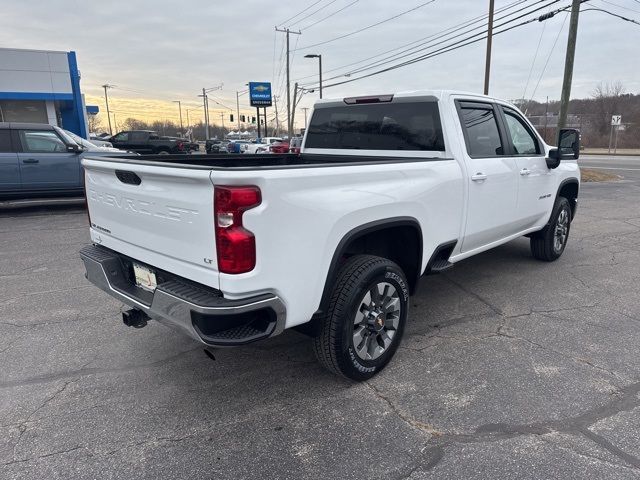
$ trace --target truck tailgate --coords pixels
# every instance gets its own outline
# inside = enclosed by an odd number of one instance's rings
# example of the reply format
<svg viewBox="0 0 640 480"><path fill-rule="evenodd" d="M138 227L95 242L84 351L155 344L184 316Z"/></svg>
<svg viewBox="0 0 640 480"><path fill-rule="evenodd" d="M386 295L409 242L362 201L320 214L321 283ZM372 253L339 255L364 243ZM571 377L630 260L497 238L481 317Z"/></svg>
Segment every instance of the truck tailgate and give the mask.
<svg viewBox="0 0 640 480"><path fill-rule="evenodd" d="M167 166L148 165L87 158L82 161L85 173L85 185L91 225L91 237L94 242L152 266L159 266L172 273L215 288L219 286L216 256L213 207L214 189L207 169L178 168Z"/></svg>

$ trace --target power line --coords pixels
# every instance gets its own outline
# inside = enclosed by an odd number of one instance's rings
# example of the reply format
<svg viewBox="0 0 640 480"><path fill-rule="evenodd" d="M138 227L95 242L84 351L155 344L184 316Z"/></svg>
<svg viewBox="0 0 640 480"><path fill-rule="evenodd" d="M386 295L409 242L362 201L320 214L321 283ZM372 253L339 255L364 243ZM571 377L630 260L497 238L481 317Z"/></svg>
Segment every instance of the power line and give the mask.
<svg viewBox="0 0 640 480"><path fill-rule="evenodd" d="M542 21L543 27L537 45L532 63L527 79L523 93L522 98L524 99L526 96L526 91L527 91L532 74L538 55L539 51L546 27L547 23Z"/></svg>
<svg viewBox="0 0 640 480"><path fill-rule="evenodd" d="M620 8L626 10L636 13L639 13L640 15L640 11L626 7L610 1L608 0L599 0L602 2L606 4Z"/></svg>
<svg viewBox="0 0 640 480"><path fill-rule="evenodd" d="M638 25L640 25L640 22L611 12L603 9L595 8L591 7L581 10L582 11L596 11L603 12L628 22Z"/></svg>
<svg viewBox="0 0 640 480"><path fill-rule="evenodd" d="M400 58L433 48L434 47L443 44L463 35L469 34L479 29L482 30L474 35L480 35L485 33L487 27L483 24L472 28L471 25L456 29L443 35L436 34L431 36L431 40L421 43L383 58L371 63L360 67L354 70L330 77L324 80L327 81L343 77L348 76L388 64ZM554 0L546 5L527 12L513 19L496 26L496 28L505 25L511 21L514 21L560 1L561 0ZM515 11L496 18L496 22L521 12L533 6L532 4ZM458 31L468 29L450 38L445 38ZM539 3L543 3L549 0L540 0ZM477 21L472 23L478 23Z"/></svg>
<svg viewBox="0 0 640 480"><path fill-rule="evenodd" d="M293 24L289 25L290 27L295 25L308 18L314 15L325 8L336 2L338 0L331 0L329 3L322 6L313 12L295 21Z"/></svg>
<svg viewBox="0 0 640 480"><path fill-rule="evenodd" d="M355 0L350 3L344 7L310 24L305 27L301 27L301 30L304 31L330 18L359 2L359 0Z"/></svg>
<svg viewBox="0 0 640 480"><path fill-rule="evenodd" d="M324 73L328 73L340 70L344 68L359 64L401 49L409 46L414 45L429 39L447 34L451 34L468 26L481 21L488 17L488 13L471 19L470 19L430 35L418 39L372 56L366 58L330 69L324 71ZM519 0L500 8L496 10L496 13L500 13L520 4L524 3L529 0ZM315 72L314 74L296 78L297 81L309 78L314 78L318 75ZM425 45L424 43L415 46Z"/></svg>
<svg viewBox="0 0 640 480"><path fill-rule="evenodd" d="M365 75L327 85L323 85L323 88L331 87L349 83L390 71L446 53L456 50L465 46L480 42L486 38L486 34L479 38L474 38L479 34L475 34L429 53L420 56ZM494 35L500 34L536 21L543 21L540 19L547 19L551 16L541 16L532 18L494 33ZM551 13L554 15L559 12L565 10L570 7L564 7ZM518 20L517 18L504 23L496 28L500 27ZM549 5L546 5L540 8L545 8ZM557 0L551 3L556 3Z"/></svg>
<svg viewBox="0 0 640 480"><path fill-rule="evenodd" d="M318 0L313 3L304 9L293 16L278 24L281 25L285 25L286 23L304 13L314 6L324 0Z"/></svg>
<svg viewBox="0 0 640 480"><path fill-rule="evenodd" d="M334 86L343 84L389 71L427 59L437 55L451 51L470 44L475 43L487 38L486 30L470 35L459 40L454 39L478 29L477 27L451 38L432 44L427 47L420 48L411 54L415 54L421 51L430 50L430 51L417 57L402 61L401 63L374 72L370 74L359 76L354 79L346 80L329 85ZM390 60L378 61L368 66L362 67L356 72L349 72L346 74L332 77L333 80L343 76L347 76L391 63L395 60L402 58L398 55L394 55ZM546 8L561 0L553 0L549 3L541 6L527 12L512 19L495 26L496 29L507 25L535 12ZM434 46L453 41L453 42L436 50L431 50ZM521 25L539 20L539 17L534 17L522 23ZM510 14L501 17L501 19L519 12L530 7L526 7ZM547 19L554 15L557 11L549 13ZM504 29L501 33L509 29ZM476 37L480 37L473 40Z"/></svg>
<svg viewBox="0 0 640 480"><path fill-rule="evenodd" d="M569 15L565 15L565 17L562 22L561 27L557 34L551 49L548 54L547 59L544 65L538 80L531 96L531 99L533 99L542 80L546 71L548 65L557 43L566 23L568 16Z"/></svg>
<svg viewBox="0 0 640 480"><path fill-rule="evenodd" d="M356 34L369 29L380 25L400 17L406 14L416 10L423 7L427 5L435 2L437 0L430 0L417 6L388 18L381 21L346 34L325 41L310 45L300 47L300 49L306 49L322 45L336 41Z"/></svg>

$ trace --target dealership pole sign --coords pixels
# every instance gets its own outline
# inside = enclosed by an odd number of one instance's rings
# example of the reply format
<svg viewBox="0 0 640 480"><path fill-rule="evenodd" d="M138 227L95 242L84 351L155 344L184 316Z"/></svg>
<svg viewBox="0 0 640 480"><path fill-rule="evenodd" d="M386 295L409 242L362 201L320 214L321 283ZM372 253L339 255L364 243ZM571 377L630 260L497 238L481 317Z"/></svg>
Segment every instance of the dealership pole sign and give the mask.
<svg viewBox="0 0 640 480"><path fill-rule="evenodd" d="M272 106L271 83L269 82L249 82L250 105L254 107L268 107Z"/></svg>

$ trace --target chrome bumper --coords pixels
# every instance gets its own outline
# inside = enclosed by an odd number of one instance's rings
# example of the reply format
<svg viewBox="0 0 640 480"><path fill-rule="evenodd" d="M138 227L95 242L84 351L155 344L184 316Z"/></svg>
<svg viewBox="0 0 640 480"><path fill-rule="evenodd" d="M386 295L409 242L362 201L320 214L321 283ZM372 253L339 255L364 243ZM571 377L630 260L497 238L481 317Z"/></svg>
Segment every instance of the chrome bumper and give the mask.
<svg viewBox="0 0 640 480"><path fill-rule="evenodd" d="M240 300L225 299L219 291L203 286L198 285L170 274L170 278L159 284L153 293L141 289L130 281L126 271L126 262L132 260L108 249L91 244L79 252L86 269L86 278L92 283L121 302L146 313L149 317L178 330L207 345L226 346L241 345L279 334L284 330L286 311L285 305L278 296L271 294L264 294Z"/></svg>

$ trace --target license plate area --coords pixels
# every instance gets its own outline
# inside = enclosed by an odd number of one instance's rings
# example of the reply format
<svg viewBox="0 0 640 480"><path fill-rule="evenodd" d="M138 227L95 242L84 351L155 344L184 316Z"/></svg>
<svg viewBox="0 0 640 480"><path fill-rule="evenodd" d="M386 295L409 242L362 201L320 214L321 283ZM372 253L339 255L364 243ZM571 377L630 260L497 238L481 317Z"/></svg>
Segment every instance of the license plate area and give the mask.
<svg viewBox="0 0 640 480"><path fill-rule="evenodd" d="M132 262L136 286L150 292L154 292L157 286L157 281L155 272L151 269L145 266Z"/></svg>

